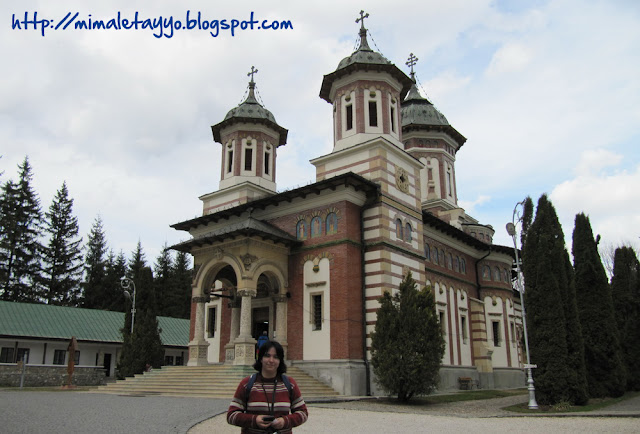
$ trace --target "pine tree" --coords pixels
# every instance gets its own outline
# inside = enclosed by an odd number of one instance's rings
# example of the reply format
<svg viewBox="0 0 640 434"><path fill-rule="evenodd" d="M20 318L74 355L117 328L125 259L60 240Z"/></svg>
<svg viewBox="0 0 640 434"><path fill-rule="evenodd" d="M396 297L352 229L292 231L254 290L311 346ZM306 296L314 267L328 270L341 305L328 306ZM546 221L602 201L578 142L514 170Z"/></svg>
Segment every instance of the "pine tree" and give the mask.
<svg viewBox="0 0 640 434"><path fill-rule="evenodd" d="M102 220L99 215L95 220L88 238L87 247L87 251L85 257L84 278L83 287L84 291L83 298L83 306L87 308L96 309L105 309L107 303L104 297L105 289L105 277L106 273L105 266L105 255L107 251L107 247Z"/></svg>
<svg viewBox="0 0 640 434"><path fill-rule="evenodd" d="M172 277L173 261L165 243L165 245L157 258L154 268L154 282L158 304L158 311L159 315L164 316L176 317L175 312L179 307L176 302L176 295Z"/></svg>
<svg viewBox="0 0 640 434"><path fill-rule="evenodd" d="M593 235L589 219L586 215L581 213L576 216L572 251L574 260L576 292L581 295L577 298L578 311L585 344L585 359L589 393L590 397L622 396L626 388L626 378L622 360L618 333L613 310L613 302L605 270L602 264Z"/></svg>
<svg viewBox="0 0 640 434"><path fill-rule="evenodd" d="M38 302L42 301L39 285L40 280L42 247L39 241L42 231L42 215L39 200L31 185L33 176L27 156L19 167L19 183L14 183L10 180L4 184L0 201L0 276L2 280L0 287L3 300Z"/></svg>
<svg viewBox="0 0 640 434"><path fill-rule="evenodd" d="M110 249L106 262L105 267L106 272L104 289L105 293L103 309L114 311L124 312L126 308L126 304L124 294L121 285L121 280L126 274L127 269L126 264L126 259L124 253L121 251L117 257L114 254Z"/></svg>
<svg viewBox="0 0 640 434"><path fill-rule="evenodd" d="M535 219L528 228L523 249L523 269L525 281L525 303L527 307L527 321L529 332L529 342L531 361L538 366L533 370L538 404L553 404L564 402L575 404L584 404L588 400L585 378L580 374L584 372L584 360L580 360L580 345L582 341L575 303L575 288L572 284L571 269L564 243L564 236L553 205L549 202L546 195L542 195L538 202Z"/></svg>
<svg viewBox="0 0 640 434"><path fill-rule="evenodd" d="M613 274L611 286L615 315L627 377L626 389L640 391L640 268L640 264L633 248L626 246L615 249Z"/></svg>
<svg viewBox="0 0 640 434"><path fill-rule="evenodd" d="M66 306L79 306L81 291L80 283L82 270L82 257L81 246L82 238L78 238L79 231L77 218L72 214L73 200L68 197L68 190L65 182L57 193L46 216L46 231L50 236L48 246L44 249L43 262L43 283L44 297L47 303Z"/></svg>
<svg viewBox="0 0 640 434"><path fill-rule="evenodd" d="M190 260L187 253L179 251L176 256L172 271L172 277L174 290L178 297L176 301L178 308L175 313L175 317L188 319L191 315L192 281L192 270L190 267Z"/></svg>
<svg viewBox="0 0 640 434"><path fill-rule="evenodd" d="M382 389L397 397L399 401L406 402L416 395L426 394L434 390L438 382L440 365L445 345L439 322L436 316L435 298L430 288L426 287L419 292L410 272L401 283L398 292L392 297L387 291L380 300L381 305L378 310L375 330L372 336L372 363L378 383Z"/></svg>

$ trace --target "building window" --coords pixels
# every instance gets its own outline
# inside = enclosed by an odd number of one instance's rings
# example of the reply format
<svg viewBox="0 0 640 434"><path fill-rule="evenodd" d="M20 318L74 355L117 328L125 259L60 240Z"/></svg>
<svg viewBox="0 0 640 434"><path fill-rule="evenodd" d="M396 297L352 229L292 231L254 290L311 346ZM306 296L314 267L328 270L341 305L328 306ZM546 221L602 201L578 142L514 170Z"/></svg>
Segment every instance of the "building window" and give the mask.
<svg viewBox="0 0 640 434"><path fill-rule="evenodd" d="M395 225L396 227L396 238L400 240L403 240L403 224L401 220L400 219L396 219Z"/></svg>
<svg viewBox="0 0 640 434"><path fill-rule="evenodd" d="M316 237L322 235L321 230L322 232L322 221L320 217L316 216L311 221L310 237Z"/></svg>
<svg viewBox="0 0 640 434"><path fill-rule="evenodd" d="M232 172L233 164L233 150L231 149L229 149L227 153L227 173L231 173Z"/></svg>
<svg viewBox="0 0 640 434"><path fill-rule="evenodd" d="M175 361L176 366L183 366L184 364L184 357L182 356L176 356Z"/></svg>
<svg viewBox="0 0 640 434"><path fill-rule="evenodd" d="M432 250L432 254L431 256L435 264L438 264L438 249L435 247L434 246Z"/></svg>
<svg viewBox="0 0 640 434"><path fill-rule="evenodd" d="M510 282L509 281L509 275L507 269L503 269L503 281L506 283Z"/></svg>
<svg viewBox="0 0 640 434"><path fill-rule="evenodd" d="M66 352L65 350L55 350L54 353L53 364L56 365L63 365L65 364Z"/></svg>
<svg viewBox="0 0 640 434"><path fill-rule="evenodd" d="M405 227L405 232L404 237L405 235L405 241L410 242L412 242L412 228L410 224L411 223L407 223Z"/></svg>
<svg viewBox="0 0 640 434"><path fill-rule="evenodd" d="M439 311L439 319L441 330L443 336L446 335L446 330L445 315L444 311Z"/></svg>
<svg viewBox="0 0 640 434"><path fill-rule="evenodd" d="M326 234L332 234L337 233L338 227L338 221L337 214L332 212L327 215L326 220Z"/></svg>
<svg viewBox="0 0 640 434"><path fill-rule="evenodd" d="M511 339L512 343L514 343L516 342L515 329L515 325L512 321L510 324Z"/></svg>
<svg viewBox="0 0 640 434"><path fill-rule="evenodd" d="M353 105L351 104L346 106L346 130L351 130L353 127Z"/></svg>
<svg viewBox="0 0 640 434"><path fill-rule="evenodd" d="M170 356L166 355L164 361L164 365L169 366L175 365L174 364L174 357L172 356Z"/></svg>
<svg viewBox="0 0 640 434"><path fill-rule="evenodd" d="M297 224L296 229L297 235L297 239L300 240L305 240L307 237L307 232L306 223L304 220L300 220Z"/></svg>
<svg viewBox="0 0 640 434"><path fill-rule="evenodd" d="M216 327L216 307L209 307L208 312L207 332L209 338L213 338L215 337Z"/></svg>
<svg viewBox="0 0 640 434"><path fill-rule="evenodd" d="M492 321L493 341L494 346L500 346L501 341L500 336L500 322L498 321Z"/></svg>
<svg viewBox="0 0 640 434"><path fill-rule="evenodd" d="M391 123L391 128L392 132L396 132L396 126L395 111L395 107L392 106L390 109Z"/></svg>
<svg viewBox="0 0 640 434"><path fill-rule="evenodd" d="M491 280L491 272L490 267L485 265L482 269L482 276L484 280Z"/></svg>
<svg viewBox="0 0 640 434"><path fill-rule="evenodd" d="M445 254L443 249L440 249L439 256L439 261L441 266L445 266Z"/></svg>
<svg viewBox="0 0 640 434"><path fill-rule="evenodd" d="M463 258L461 258L460 262L461 272L464 274L466 274L466 260Z"/></svg>
<svg viewBox="0 0 640 434"><path fill-rule="evenodd" d="M14 357L14 348L10 347L2 347L0 351L0 363L13 363L15 362Z"/></svg>
<svg viewBox="0 0 640 434"><path fill-rule="evenodd" d="M17 351L17 355L16 362L19 362L24 360L24 362L28 364L29 362L29 354L30 352L28 348L18 348Z"/></svg>
<svg viewBox="0 0 640 434"><path fill-rule="evenodd" d="M502 280L501 277L501 272L499 268L497 267L494 268L494 273L493 280L497 282L499 282Z"/></svg>
<svg viewBox="0 0 640 434"><path fill-rule="evenodd" d="M467 344L468 334L467 329L466 316L461 316L461 325L462 337L463 343Z"/></svg>
<svg viewBox="0 0 640 434"><path fill-rule="evenodd" d="M373 127L377 127L378 126L377 117L377 105L376 101L369 101L368 105L369 109L369 125Z"/></svg>
<svg viewBox="0 0 640 434"><path fill-rule="evenodd" d="M265 175L269 175L270 167L270 155L272 155L268 152L265 152L264 155L264 173Z"/></svg>
<svg viewBox="0 0 640 434"><path fill-rule="evenodd" d="M453 260L452 255L453 254L449 253L447 255L447 267L448 269L452 269L453 267Z"/></svg>
<svg viewBox="0 0 640 434"><path fill-rule="evenodd" d="M74 364L76 365L80 365L80 351L75 351L74 356Z"/></svg>
<svg viewBox="0 0 640 434"><path fill-rule="evenodd" d="M460 270L460 259L457 255L454 259L454 262L453 267L455 272L459 272Z"/></svg>
<svg viewBox="0 0 640 434"><path fill-rule="evenodd" d="M312 295L312 324L314 332L322 329L323 316L322 301L322 294Z"/></svg>
<svg viewBox="0 0 640 434"><path fill-rule="evenodd" d="M430 261L431 257L431 255L430 246L427 244L425 244L425 256L427 261Z"/></svg>
<svg viewBox="0 0 640 434"><path fill-rule="evenodd" d="M253 150L249 148L245 148L245 152L244 171L251 171L252 169L252 158Z"/></svg>

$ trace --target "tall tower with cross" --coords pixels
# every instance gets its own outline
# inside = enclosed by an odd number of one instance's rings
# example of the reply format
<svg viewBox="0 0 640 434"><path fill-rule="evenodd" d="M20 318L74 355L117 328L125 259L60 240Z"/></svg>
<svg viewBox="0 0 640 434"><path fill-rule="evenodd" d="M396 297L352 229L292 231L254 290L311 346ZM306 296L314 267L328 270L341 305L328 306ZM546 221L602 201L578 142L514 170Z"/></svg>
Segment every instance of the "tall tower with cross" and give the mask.
<svg viewBox="0 0 640 434"><path fill-rule="evenodd" d="M406 63L410 69L410 73L413 83L401 106L402 123L402 138L405 150L424 165L420 172L420 196L423 210L431 213L448 222L459 229L467 218L463 209L458 206L455 170L455 164L456 154L465 142L466 138L450 125L445 116L426 98L421 95L417 87L414 67L419 59L411 53Z"/></svg>
<svg viewBox="0 0 640 434"><path fill-rule="evenodd" d="M222 164L220 177L219 190L200 197L203 202L203 213L208 214L270 195L276 192L276 152L278 147L286 144L288 130L278 125L272 113L261 105L256 98L254 77L258 70L253 65L247 75L250 79L248 86L248 96L242 103L228 112L223 121L211 126L214 140L222 145Z"/></svg>

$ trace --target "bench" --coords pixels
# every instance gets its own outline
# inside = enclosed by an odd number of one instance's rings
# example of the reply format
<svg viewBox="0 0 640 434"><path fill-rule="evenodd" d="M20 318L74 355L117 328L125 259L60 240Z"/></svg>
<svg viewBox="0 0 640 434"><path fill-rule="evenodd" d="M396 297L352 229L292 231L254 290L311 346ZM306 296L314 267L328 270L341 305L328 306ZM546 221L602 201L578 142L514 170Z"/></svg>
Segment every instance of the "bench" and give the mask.
<svg viewBox="0 0 640 434"><path fill-rule="evenodd" d="M460 388L460 390L472 390L473 386L475 382L472 377L459 377L458 380Z"/></svg>

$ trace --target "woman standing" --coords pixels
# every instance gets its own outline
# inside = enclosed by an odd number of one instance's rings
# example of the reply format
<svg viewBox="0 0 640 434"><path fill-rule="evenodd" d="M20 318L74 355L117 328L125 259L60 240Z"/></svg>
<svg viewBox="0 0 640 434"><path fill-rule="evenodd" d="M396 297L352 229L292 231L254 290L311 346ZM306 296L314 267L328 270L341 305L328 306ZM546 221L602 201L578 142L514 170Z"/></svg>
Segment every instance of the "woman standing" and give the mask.
<svg viewBox="0 0 640 434"><path fill-rule="evenodd" d="M258 358L253 367L259 372L243 379L238 386L227 412L227 420L229 424L242 427L241 434L274 433L288 434L292 432L292 428L300 425L307 420L308 414L305 402L294 379L285 375L284 351L281 345L275 341L268 341L263 344L258 353Z"/></svg>

